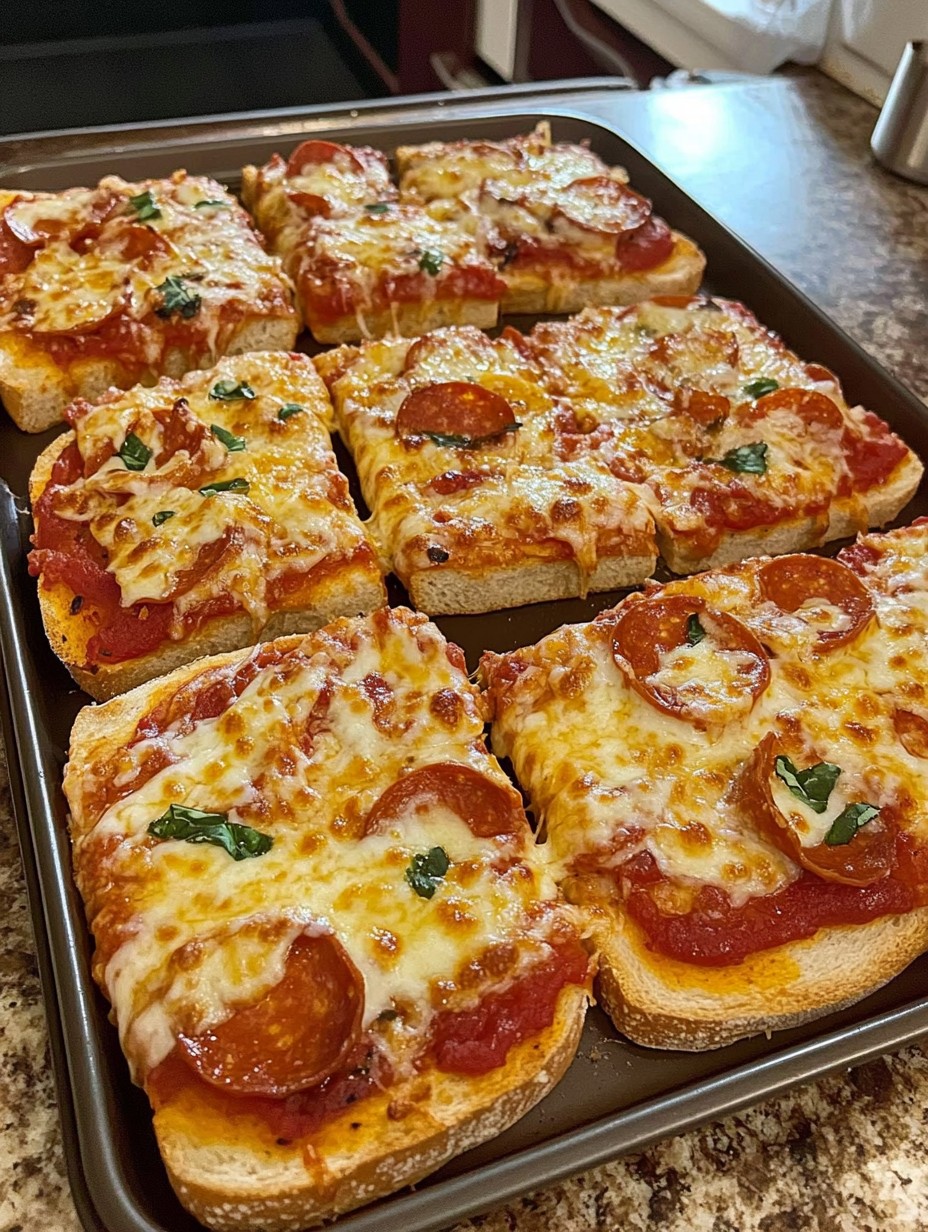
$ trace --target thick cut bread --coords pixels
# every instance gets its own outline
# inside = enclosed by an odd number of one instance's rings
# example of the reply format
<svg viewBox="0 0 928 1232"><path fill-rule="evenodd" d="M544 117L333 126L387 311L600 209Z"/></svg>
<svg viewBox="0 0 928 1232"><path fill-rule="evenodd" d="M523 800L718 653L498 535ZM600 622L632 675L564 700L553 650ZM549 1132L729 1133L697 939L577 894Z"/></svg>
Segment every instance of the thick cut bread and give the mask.
<svg viewBox="0 0 928 1232"><path fill-rule="evenodd" d="M549 264L534 273L522 269L501 271L508 288L500 309L505 314L575 313L589 306L626 306L658 295L693 295L700 286L706 262L702 251L684 235L674 232L674 250L665 261L651 269L592 280L570 276L569 266L563 275L553 275Z"/></svg>
<svg viewBox="0 0 928 1232"><path fill-rule="evenodd" d="M631 921L598 905L593 915L600 955L599 998L619 1030L637 1043L650 1047L694 1051L721 1047L746 1036L794 1027L857 1002L885 984L928 948L928 908L859 925L822 929L808 940L762 951L729 968L713 968L678 962L648 950L641 933Z"/></svg>
<svg viewBox="0 0 928 1232"><path fill-rule="evenodd" d="M265 621L256 627L255 615L245 610L213 616L182 637L164 639L155 650L109 663L88 654L98 626L77 591L58 577L41 577L38 590L43 622L52 647L81 688L97 700L108 699L194 659L239 648L254 642L259 631L266 640L286 633L311 632L339 615L359 615L385 603L385 592L379 566L347 496L324 432L331 413L324 391L309 360L301 356L252 353L239 358L229 358L211 372L189 374L180 382L163 381L151 391L110 395L99 403L97 414L142 402L168 406L180 396L195 404L207 418L223 418L222 402L211 402L206 393L221 378L232 382L252 380L258 395L243 414L260 419L262 398L273 401L270 414L283 402L301 400L307 408L298 424L272 424L272 466L281 466L281 448L290 449L294 485L304 485L304 501L294 514L294 503L285 496L287 516L319 518L332 524L331 550L320 554L300 578L299 594L309 599L269 610ZM39 455L30 479L30 499L34 508L50 482L57 459L77 440L74 430L58 437ZM285 527L295 541L313 528L308 524ZM155 504L172 504L167 488ZM175 488L174 496L192 495L187 488ZM292 438L299 431L300 444Z"/></svg>
<svg viewBox="0 0 928 1232"><path fill-rule="evenodd" d="M512 1049L504 1066L476 1080L431 1072L366 1101L328 1125L307 1150L301 1142L279 1142L260 1121L243 1116L231 1118L189 1093L157 1110L154 1120L156 1135L170 1180L182 1203L202 1222L217 1232L293 1232L371 1202L403 1186L415 1184L451 1158L499 1134L524 1115L556 1085L574 1057L583 1025L587 995L573 986L562 992L555 1021L549 1028Z"/></svg>
<svg viewBox="0 0 928 1232"><path fill-rule="evenodd" d="M467 300L432 299L421 303L394 303L389 309L345 315L333 321L315 317L310 306L306 306L307 324L316 339L327 344L357 343L370 338L378 338L390 335L413 337L446 325L474 326L483 329L492 329L498 322L498 303L480 299Z"/></svg>
<svg viewBox="0 0 928 1232"><path fill-rule="evenodd" d="M599 954L601 999L621 1031L647 1046L689 1049L716 1047L747 1035L788 1027L852 1003L884 984L928 947L928 728L923 701L926 691L926 525L916 524L884 535L872 534L833 560L801 555L765 557L647 589L585 624L563 626L533 646L483 659L497 756L510 758L540 823L563 893L585 913Z"/></svg>
<svg viewBox="0 0 928 1232"><path fill-rule="evenodd" d="M245 211L216 181L178 171L169 178L132 185L112 175L95 187L51 194L0 190L0 209L7 219L8 253L0 279L0 397L20 429L40 432L60 420L66 405L76 397L97 398L112 384L122 389L214 364L220 357L261 348L291 348L300 329L290 287L277 258L266 253Z"/></svg>
<svg viewBox="0 0 928 1232"><path fill-rule="evenodd" d="M212 1229L297 1230L411 1184L457 1153L501 1132L553 1088L573 1057L584 1021L590 962L574 909L564 904L540 859L518 795L483 744L483 706L460 653L424 617L403 609L382 609L365 619L336 621L326 630L200 661L77 716L65 776L76 877L95 938L94 975L109 999L132 1076L150 1095L158 1143L172 1184L185 1207ZM224 843L159 828L161 809L190 813L203 808L264 842L233 855ZM323 1077L303 1080L302 1058L331 1037L340 1045ZM189 1040L207 1040L225 1033L216 1068L190 1064ZM330 955L321 973L291 965L297 940ZM425 851L445 857L425 886L416 881ZM269 1075L277 1086L253 1089L252 1074ZM311 1040L298 1034L307 1014L315 1026Z"/></svg>

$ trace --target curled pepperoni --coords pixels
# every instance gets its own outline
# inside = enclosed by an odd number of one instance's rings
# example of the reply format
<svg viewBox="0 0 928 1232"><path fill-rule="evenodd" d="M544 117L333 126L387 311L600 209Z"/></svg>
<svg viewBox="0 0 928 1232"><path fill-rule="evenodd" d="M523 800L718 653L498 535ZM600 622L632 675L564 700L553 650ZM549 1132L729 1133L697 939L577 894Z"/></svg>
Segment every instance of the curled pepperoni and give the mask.
<svg viewBox="0 0 928 1232"><path fill-rule="evenodd" d="M300 144L291 154L287 164L287 175L292 176L299 176L305 168L338 161L349 165L354 172L363 173L364 167L353 152L346 146L324 140L310 139Z"/></svg>
<svg viewBox="0 0 928 1232"><path fill-rule="evenodd" d="M808 426L818 425L830 431L841 431L844 427L844 419L837 405L829 398L818 391L795 388L782 388L757 399L749 418L753 420L759 420L776 411L785 410L793 413Z"/></svg>
<svg viewBox="0 0 928 1232"><path fill-rule="evenodd" d="M701 597L671 594L624 603L613 629L613 652L616 663L632 687L654 707L703 728L742 717L769 685L770 671L767 656L754 634L734 616L709 607ZM685 680L661 679L668 666L662 661L666 655L705 637L711 640L712 653L717 654L718 672L711 684L705 684L688 669Z"/></svg>
<svg viewBox="0 0 928 1232"><path fill-rule="evenodd" d="M471 440L496 436L502 433L515 422L515 416L509 402L499 394L480 385L461 381L450 381L431 384L415 390L406 396L397 413L396 430L403 437L428 433L459 435Z"/></svg>
<svg viewBox="0 0 928 1232"><path fill-rule="evenodd" d="M928 721L919 715L913 712L897 708L893 716L893 722L896 733L907 752L913 756L921 758L928 758Z"/></svg>
<svg viewBox="0 0 928 1232"><path fill-rule="evenodd" d="M830 383L834 385L840 394L841 388L839 379L831 370L824 366L816 363L809 363L805 365L805 370L808 377L815 382Z"/></svg>
<svg viewBox="0 0 928 1232"><path fill-rule="evenodd" d="M731 405L728 397L718 393L712 393L682 385L675 390L673 403L675 413L687 416L704 427L722 421L728 414Z"/></svg>
<svg viewBox="0 0 928 1232"><path fill-rule="evenodd" d="M651 203L620 181L601 175L577 179L558 192L555 216L560 215L582 229L602 233L621 235L637 229L648 220L651 212Z"/></svg>
<svg viewBox="0 0 928 1232"><path fill-rule="evenodd" d="M178 1037L184 1059L206 1082L231 1092L283 1097L319 1084L340 1069L359 1038L363 1006L363 979L339 942L332 935L303 936L293 942L288 953L283 978L256 1003L237 1010L223 1023L197 1035Z"/></svg>
<svg viewBox="0 0 928 1232"><path fill-rule="evenodd" d="M310 216L317 215L329 217L331 213L331 207L329 201L322 195L305 191L289 189L286 194L289 201L304 213Z"/></svg>
<svg viewBox="0 0 928 1232"><path fill-rule="evenodd" d="M450 809L479 837L516 834L525 829L526 825L520 798L512 787L499 783L467 765L441 761L415 770L393 783L376 801L366 818L365 835L379 832L391 825L400 823L417 807L443 806Z"/></svg>
<svg viewBox="0 0 928 1232"><path fill-rule="evenodd" d="M861 828L847 844L830 846L823 842L813 846L804 846L801 840L802 814L797 811L784 814L776 804L773 793L776 757L786 751L776 733L768 732L743 768L735 792L737 802L769 840L795 862L824 881L858 887L869 886L889 875L894 862L896 842L894 831L885 825L872 823Z"/></svg>
<svg viewBox="0 0 928 1232"><path fill-rule="evenodd" d="M13 275L21 273L30 265L34 255L34 248L20 239L5 217L0 217L0 276L7 275Z"/></svg>
<svg viewBox="0 0 928 1232"><path fill-rule="evenodd" d="M774 558L761 567L758 578L761 595L785 612L803 614L803 606L810 603L809 616L815 612L815 600L823 600L841 613L842 627L827 629L818 628L816 649L829 651L848 644L856 638L869 623L874 613L872 596L854 572L836 560L815 556L793 555ZM809 621L810 629L817 629L816 625Z"/></svg>
<svg viewBox="0 0 928 1232"><path fill-rule="evenodd" d="M673 251L675 243L671 229L661 218L651 217L638 229L625 235L620 236L616 245L616 259L625 270L634 271L651 269L668 259Z"/></svg>

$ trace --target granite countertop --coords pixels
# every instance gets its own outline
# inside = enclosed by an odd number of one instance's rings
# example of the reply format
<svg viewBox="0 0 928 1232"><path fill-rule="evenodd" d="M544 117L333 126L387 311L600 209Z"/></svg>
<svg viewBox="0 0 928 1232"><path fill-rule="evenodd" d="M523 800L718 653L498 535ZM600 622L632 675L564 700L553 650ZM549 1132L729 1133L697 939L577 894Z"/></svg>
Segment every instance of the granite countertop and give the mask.
<svg viewBox="0 0 928 1232"><path fill-rule="evenodd" d="M692 194L782 270L881 362L924 398L928 396L928 191L893 177L871 164L867 146L876 111L815 72L784 79L616 97L610 105L626 133ZM795 1092L549 1188L461 1226L493 1232L592 1232L593 1228L634 1232L899 1232L928 1227L928 1052L918 1045ZM0 763L0 897L7 922L0 940L0 1232L77 1232L79 1225L68 1193L28 907L12 821L5 763Z"/></svg>

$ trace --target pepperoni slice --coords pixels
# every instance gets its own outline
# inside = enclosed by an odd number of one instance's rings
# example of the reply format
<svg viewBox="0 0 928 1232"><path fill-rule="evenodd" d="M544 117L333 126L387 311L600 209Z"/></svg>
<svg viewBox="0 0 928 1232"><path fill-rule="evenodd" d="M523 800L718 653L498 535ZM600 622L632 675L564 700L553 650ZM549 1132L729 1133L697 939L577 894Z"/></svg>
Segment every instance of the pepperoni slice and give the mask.
<svg viewBox="0 0 928 1232"><path fill-rule="evenodd" d="M632 687L657 709L688 721L701 730L711 724L723 724L745 715L770 682L768 657L754 634L735 617L711 607L700 597L672 594L625 603L613 628L613 652L616 663ZM666 656L692 643L701 634L709 645L702 649L694 645L693 654L704 654L709 647L718 668L710 684L696 676L685 656L674 668L661 660Z"/></svg>
<svg viewBox="0 0 928 1232"><path fill-rule="evenodd" d="M712 393L682 385L675 390L673 403L675 413L686 416L705 426L720 422L727 416L731 405L729 398L723 394Z"/></svg>
<svg viewBox="0 0 928 1232"><path fill-rule="evenodd" d="M895 859L896 838L893 830L884 824L870 824L860 829L848 844L830 846L823 842L814 846L804 846L800 840L804 819L798 809L788 815L781 812L774 799L775 759L786 751L776 733L768 731L744 767L736 791L736 797L745 811L771 842L798 864L825 881L857 887L869 886L889 875Z"/></svg>
<svg viewBox="0 0 928 1232"><path fill-rule="evenodd" d="M391 825L400 824L414 809L444 806L450 809L480 838L520 833L526 826L520 798L513 788L499 783L467 765L442 761L415 770L396 781L380 796L371 809L366 820L364 835L380 832Z"/></svg>
<svg viewBox="0 0 928 1232"><path fill-rule="evenodd" d="M341 1068L360 1036L363 1001L363 979L338 940L330 935L304 936L296 938L287 954L284 977L255 1004L241 1008L216 1027L194 1036L178 1035L183 1058L206 1082L231 1092L283 1097L317 1085Z"/></svg>
<svg viewBox="0 0 928 1232"><path fill-rule="evenodd" d="M431 384L415 390L406 396L397 413L396 430L401 437L432 433L459 435L472 439L497 436L515 422L515 415L508 401L499 394L480 385L461 381L450 381Z"/></svg>
<svg viewBox="0 0 928 1232"><path fill-rule="evenodd" d="M651 203L620 181L601 175L577 179L558 192L554 215L560 215L582 229L594 232L621 235L637 230L647 221L651 213Z"/></svg>
<svg viewBox="0 0 928 1232"><path fill-rule="evenodd" d="M794 555L775 558L762 566L757 577L762 597L772 602L783 611L804 616L804 605L809 604L807 611L810 617L815 616L815 600L823 601L839 610L839 624L832 628L820 628L812 618L808 622L811 630L817 630L816 648L821 651L829 651L848 644L860 634L874 615L872 596L857 575L836 560L815 556Z"/></svg>
<svg viewBox="0 0 928 1232"><path fill-rule="evenodd" d="M830 431L841 431L844 427L844 419L836 404L825 395L817 391L797 388L782 388L757 399L749 418L759 420L778 410L785 410L793 413L807 425L818 425Z"/></svg>
<svg viewBox="0 0 928 1232"><path fill-rule="evenodd" d="M671 229L661 218L651 217L640 228L619 238L616 245L616 259L625 270L632 271L651 269L667 260L673 251L675 243Z"/></svg>
<svg viewBox="0 0 928 1232"><path fill-rule="evenodd" d="M286 194L289 201L306 214L310 216L318 215L329 217L331 213L331 207L329 202L324 196L314 193L299 190L289 189Z"/></svg>
<svg viewBox="0 0 928 1232"><path fill-rule="evenodd" d="M287 175L292 176L299 176L305 168L340 161L343 165L347 163L353 171L363 174L364 168L360 161L350 149L343 145L324 140L310 139L300 144L291 154L287 164Z"/></svg>
<svg viewBox="0 0 928 1232"><path fill-rule="evenodd" d="M0 220L0 276L22 273L30 264L34 256L34 247L22 241L9 224L4 216Z"/></svg>
<svg viewBox="0 0 928 1232"><path fill-rule="evenodd" d="M893 722L896 733L905 749L910 755L921 758L928 758L928 721L919 715L913 712L897 708L893 716Z"/></svg>

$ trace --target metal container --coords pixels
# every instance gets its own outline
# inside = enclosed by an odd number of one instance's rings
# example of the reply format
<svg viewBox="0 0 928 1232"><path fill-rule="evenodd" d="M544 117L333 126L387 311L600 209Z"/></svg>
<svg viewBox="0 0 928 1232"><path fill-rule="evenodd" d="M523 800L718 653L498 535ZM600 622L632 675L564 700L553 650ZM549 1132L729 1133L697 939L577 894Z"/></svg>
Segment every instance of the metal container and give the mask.
<svg viewBox="0 0 928 1232"><path fill-rule="evenodd" d="M3 416L0 429L0 544L0 637L6 686L0 688L0 715L9 753L12 796L32 909L71 1186L80 1218L89 1232L196 1232L201 1227L180 1208L161 1165L146 1098L132 1083L104 1002L90 976L91 943L72 873L61 777L72 719L86 701L55 657L42 630L35 585L25 569L30 520L25 503L26 482L35 457L61 429L27 437ZM595 88L548 83L538 87L343 106L322 115L301 110L14 139L0 151L0 184L41 189L87 183L110 171L132 179L168 174L178 165L235 184L240 166L291 148L306 135L377 146L389 152L402 143L467 137L493 139L526 131L548 117L557 140L586 141L608 162L625 165L635 186L654 200L657 212L697 241L709 257L707 291L745 300L788 344L839 373L850 401L872 406L924 457L928 457L928 407L898 383L781 275L695 202L620 135L611 116L616 95L602 82ZM577 1057L562 1081L540 1105L502 1135L465 1153L416 1186L338 1220L338 1232L429 1232L613 1157L775 1094L791 1086L897 1048L928 1032L928 954L860 1004L790 1031L744 1040L720 1050L692 1054L643 1049L622 1038L599 1009L590 1011ZM463 647L471 667L484 648L502 651L534 641L566 621L586 620L621 596L615 592L484 615L437 618L444 633ZM928 513L928 479L899 521ZM390 583L393 603L404 599L400 586ZM339 463L353 479L351 462L342 451Z"/></svg>
<svg viewBox="0 0 928 1232"><path fill-rule="evenodd" d="M899 62L883 107L871 137L871 148L878 161L890 171L919 183L928 184L928 41L909 42Z"/></svg>

